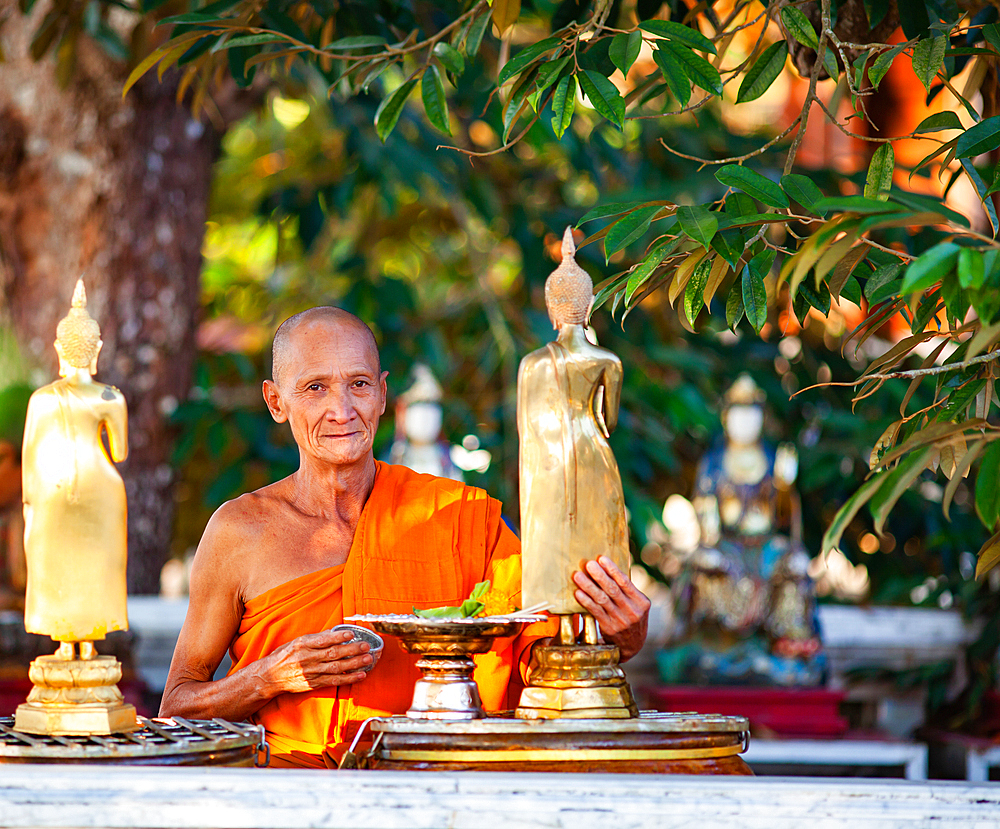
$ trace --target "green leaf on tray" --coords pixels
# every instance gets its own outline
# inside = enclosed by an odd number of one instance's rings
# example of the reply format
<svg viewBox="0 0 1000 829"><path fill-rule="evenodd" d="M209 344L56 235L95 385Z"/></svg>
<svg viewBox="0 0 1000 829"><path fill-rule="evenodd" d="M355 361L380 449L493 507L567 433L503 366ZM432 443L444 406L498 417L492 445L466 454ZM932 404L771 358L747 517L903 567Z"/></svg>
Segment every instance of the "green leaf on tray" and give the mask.
<svg viewBox="0 0 1000 829"><path fill-rule="evenodd" d="M476 584L469 597L459 606L447 606L423 609L413 608L414 614L422 618L468 618L476 616L485 609L485 603L481 600L489 590L491 582L487 580Z"/></svg>

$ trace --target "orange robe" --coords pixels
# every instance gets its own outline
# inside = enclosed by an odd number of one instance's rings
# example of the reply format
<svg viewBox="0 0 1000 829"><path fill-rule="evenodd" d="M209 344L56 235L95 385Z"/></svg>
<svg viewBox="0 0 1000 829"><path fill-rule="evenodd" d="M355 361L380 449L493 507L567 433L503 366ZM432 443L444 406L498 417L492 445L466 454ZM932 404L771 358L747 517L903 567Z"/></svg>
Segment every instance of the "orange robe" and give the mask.
<svg viewBox="0 0 1000 829"><path fill-rule="evenodd" d="M231 646L232 673L271 653L279 646L303 634L319 632L342 622L347 615L377 613L411 613L413 609L460 604L479 581L490 580L486 614L509 612L520 607L521 577L519 541L501 520L501 504L481 490L377 461L374 488L363 509L346 563L291 580L247 601L238 634ZM274 765L333 767L367 717L405 713L410 704L414 683L420 676L415 656L405 653L393 637L386 637L384 652L369 676L357 684L277 696L250 718L267 729ZM526 627L518 637L498 640L490 652L475 657L475 676L486 711L516 707L532 642L556 632L555 619Z"/></svg>

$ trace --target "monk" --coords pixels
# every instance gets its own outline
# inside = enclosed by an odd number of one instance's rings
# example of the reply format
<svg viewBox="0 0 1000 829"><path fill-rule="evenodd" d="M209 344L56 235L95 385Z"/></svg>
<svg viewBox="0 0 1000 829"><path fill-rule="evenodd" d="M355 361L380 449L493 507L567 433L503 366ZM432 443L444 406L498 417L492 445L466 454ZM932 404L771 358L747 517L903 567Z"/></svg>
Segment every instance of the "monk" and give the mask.
<svg viewBox="0 0 1000 829"><path fill-rule="evenodd" d="M300 468L289 477L222 505L209 521L193 561L189 609L172 659L160 715L252 721L265 726L273 766L334 768L367 717L406 712L420 671L390 636L375 667L367 644L350 642L350 634L328 630L349 615L365 613L409 613L416 608L461 604L477 582L490 579L486 613L508 613L520 606L520 544L501 519L501 504L478 489L373 460L372 444L386 401L386 381L372 332L360 319L339 309L320 306L285 320L274 338L272 379L263 382L263 395L274 421L289 424L300 453ZM624 659L636 654L644 641L649 602L609 560L598 560L574 575L579 602L597 617L606 638L620 647ZM515 707L533 643L554 635L555 626L546 622L526 627L518 637L498 641L490 652L477 657L476 679L487 711ZM228 648L234 665L225 678L211 679Z"/></svg>

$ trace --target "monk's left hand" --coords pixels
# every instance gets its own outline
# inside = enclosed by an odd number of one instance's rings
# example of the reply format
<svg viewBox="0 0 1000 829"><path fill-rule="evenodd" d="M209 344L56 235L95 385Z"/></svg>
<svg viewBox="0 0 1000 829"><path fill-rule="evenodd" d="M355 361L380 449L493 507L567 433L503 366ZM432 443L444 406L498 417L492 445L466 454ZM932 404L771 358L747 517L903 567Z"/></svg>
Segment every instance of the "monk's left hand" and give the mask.
<svg viewBox="0 0 1000 829"><path fill-rule="evenodd" d="M646 639L650 601L607 556L601 556L595 561L588 561L583 569L573 574L573 580L577 587L575 598L597 621L605 639L619 648L622 663L637 654Z"/></svg>

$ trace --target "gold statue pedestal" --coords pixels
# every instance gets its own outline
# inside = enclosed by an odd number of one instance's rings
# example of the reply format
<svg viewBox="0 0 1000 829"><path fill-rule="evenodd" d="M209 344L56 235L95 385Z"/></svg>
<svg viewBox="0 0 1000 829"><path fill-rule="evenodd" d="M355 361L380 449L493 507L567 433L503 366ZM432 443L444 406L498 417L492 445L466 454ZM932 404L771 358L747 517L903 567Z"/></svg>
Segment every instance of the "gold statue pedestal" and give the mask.
<svg viewBox="0 0 1000 829"><path fill-rule="evenodd" d="M535 648L528 678L529 686L523 690L516 713L518 719L618 719L639 717L639 712L624 673L619 664L619 649L612 645L585 645L571 646L551 645Z"/></svg>
<svg viewBox="0 0 1000 829"><path fill-rule="evenodd" d="M127 703L117 685L122 676L121 663L114 657L94 654L88 658L66 659L61 648L56 654L39 657L30 664L29 677L34 685L25 703L18 706L15 717L15 730L26 733L65 736L105 735L130 732L140 728L135 707Z"/></svg>

